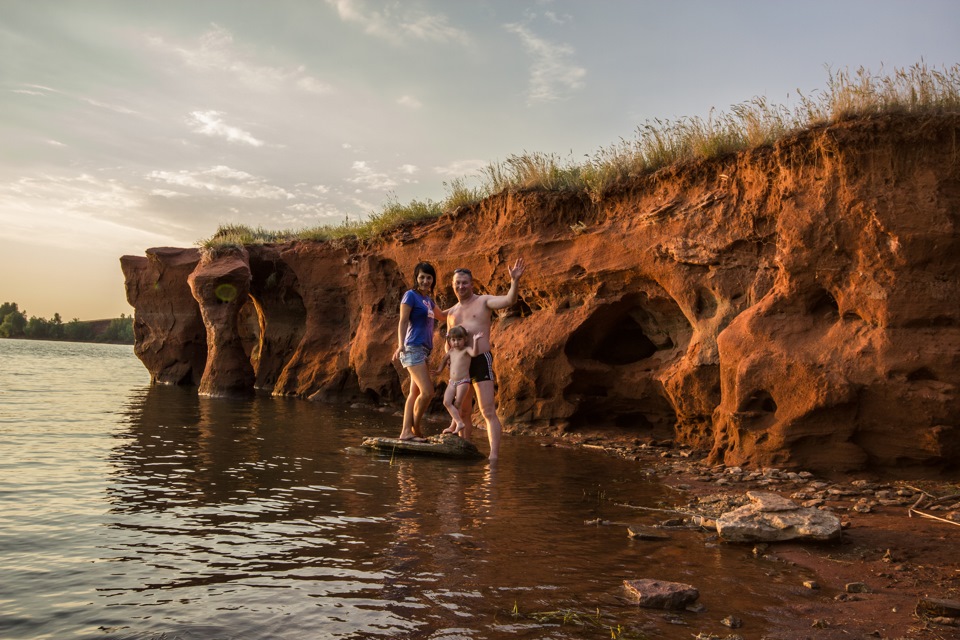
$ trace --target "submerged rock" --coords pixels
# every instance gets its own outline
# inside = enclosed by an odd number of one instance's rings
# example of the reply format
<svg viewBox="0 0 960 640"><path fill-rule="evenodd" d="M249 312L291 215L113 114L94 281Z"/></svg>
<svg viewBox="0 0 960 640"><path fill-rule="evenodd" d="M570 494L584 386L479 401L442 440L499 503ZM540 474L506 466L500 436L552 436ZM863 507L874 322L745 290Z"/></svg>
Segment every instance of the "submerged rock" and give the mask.
<svg viewBox="0 0 960 640"><path fill-rule="evenodd" d="M624 586L638 599L638 603L641 607L660 609L682 609L696 601L699 597L699 591L694 587L687 584L649 579L641 579L637 580L624 580Z"/></svg>
<svg viewBox="0 0 960 640"><path fill-rule="evenodd" d="M788 499L772 493L751 491L746 494L751 503L720 516L717 520L717 531L722 538L731 542L767 542L791 540L807 540L824 541L836 539L840 535L841 527L840 520L834 515L826 511L802 507Z"/></svg>
<svg viewBox="0 0 960 640"><path fill-rule="evenodd" d="M670 536L655 528L639 525L631 525L627 527L628 537L639 540L667 540Z"/></svg>

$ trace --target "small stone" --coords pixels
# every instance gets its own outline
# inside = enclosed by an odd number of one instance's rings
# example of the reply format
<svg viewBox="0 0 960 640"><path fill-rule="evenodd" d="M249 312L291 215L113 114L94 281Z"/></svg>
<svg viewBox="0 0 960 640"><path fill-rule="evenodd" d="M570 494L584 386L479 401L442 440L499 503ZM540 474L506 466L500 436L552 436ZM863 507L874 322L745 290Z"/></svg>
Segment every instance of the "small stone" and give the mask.
<svg viewBox="0 0 960 640"><path fill-rule="evenodd" d="M742 620L735 616L731 615L722 619L720 623L725 626L732 629L736 629L742 627Z"/></svg>
<svg viewBox="0 0 960 640"><path fill-rule="evenodd" d="M861 582L854 582L845 584L845 589L846 593L869 593L870 591L869 587L865 583Z"/></svg>
<svg viewBox="0 0 960 640"><path fill-rule="evenodd" d="M812 590L819 590L820 588L819 583L813 580L807 580L802 583L805 588Z"/></svg>
<svg viewBox="0 0 960 640"><path fill-rule="evenodd" d="M872 507L868 504L863 503L859 503L853 506L853 510L859 513L869 513L872 511Z"/></svg>
<svg viewBox="0 0 960 640"><path fill-rule="evenodd" d="M624 580L625 587L637 597L638 603L642 607L662 609L682 609L696 601L699 597L699 592L695 587L686 584L648 579Z"/></svg>

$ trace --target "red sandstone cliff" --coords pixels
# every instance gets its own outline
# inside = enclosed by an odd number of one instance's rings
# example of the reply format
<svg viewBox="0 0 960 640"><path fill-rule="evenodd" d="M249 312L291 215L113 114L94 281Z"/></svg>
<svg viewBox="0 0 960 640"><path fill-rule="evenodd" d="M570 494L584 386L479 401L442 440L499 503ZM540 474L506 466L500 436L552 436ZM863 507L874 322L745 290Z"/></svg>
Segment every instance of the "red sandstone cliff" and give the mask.
<svg viewBox="0 0 960 640"><path fill-rule="evenodd" d="M428 223L406 225L374 240L251 246L242 252L201 260L196 250L154 249L145 258L123 257L128 300L134 306L137 352L158 383L199 383L201 393L220 394L260 388L278 394L323 399L400 399L400 379L391 362L399 303L419 259L431 260L441 276L437 299L443 307L456 302L448 281L455 266L470 266L480 292L507 289L506 263L522 255L528 264L518 305L495 321L493 336L501 415L514 429L555 430L604 425L641 436L670 437L708 449L719 462L826 470L956 468L960 460L960 145L960 116L884 116L807 131L766 148L637 177L595 202L580 194L533 191L503 193ZM222 284L236 288L235 302L225 302L215 294Z"/></svg>

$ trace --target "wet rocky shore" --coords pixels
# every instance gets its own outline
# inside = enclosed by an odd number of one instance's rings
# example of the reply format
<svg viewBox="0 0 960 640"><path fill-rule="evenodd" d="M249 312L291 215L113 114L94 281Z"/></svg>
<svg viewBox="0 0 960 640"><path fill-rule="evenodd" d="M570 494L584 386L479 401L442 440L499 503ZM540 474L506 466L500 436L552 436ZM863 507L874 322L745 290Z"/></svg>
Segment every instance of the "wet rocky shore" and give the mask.
<svg viewBox="0 0 960 640"><path fill-rule="evenodd" d="M752 496L773 495L800 508L827 512L839 518L841 533L830 542L799 538L787 541L739 543L750 556L809 569L817 577L797 585L798 599L782 616L779 634L766 638L960 638L960 559L955 550L960 547L960 483L949 479L901 480L849 476L823 478L809 472L771 468L753 469L706 464L701 452L666 441L618 438L605 434L580 433L545 439L544 446L583 448L641 463L651 479L674 489L673 499L664 501L657 509L649 509L657 521L651 529L662 532L680 529L701 530L705 545L732 544L717 533L717 519L750 505ZM730 615L730 640L755 637L738 628L736 613ZM677 592L692 585L666 585ZM587 525L622 524L596 520ZM627 535L644 535L643 527ZM700 640L722 636L699 635Z"/></svg>

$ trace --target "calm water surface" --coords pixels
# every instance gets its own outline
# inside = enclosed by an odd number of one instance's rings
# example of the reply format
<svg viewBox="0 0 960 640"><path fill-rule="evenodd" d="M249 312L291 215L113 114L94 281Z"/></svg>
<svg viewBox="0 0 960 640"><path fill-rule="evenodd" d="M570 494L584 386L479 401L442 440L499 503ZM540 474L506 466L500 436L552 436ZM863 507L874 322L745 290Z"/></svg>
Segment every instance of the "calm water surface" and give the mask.
<svg viewBox="0 0 960 640"><path fill-rule="evenodd" d="M729 635L719 620L732 613L744 618L743 638L758 638L772 629L780 608L804 578L794 570L750 557L749 548L707 545L703 533L679 532L668 542L632 542L622 526L585 526L584 521L597 518L649 525L666 516L621 505L659 506L667 491L646 479L640 466L592 452L543 447L535 438L505 437L498 464L390 457L350 451L366 435L397 435L398 418L385 414L265 396L243 401L198 398L194 390L150 386L148 375L128 346L0 340L0 638L608 638L623 630L625 637L689 638L701 632ZM706 611L669 616L633 606L623 593L622 580L647 577L691 583L699 588ZM573 611L566 624L537 620L533 613Z"/></svg>

